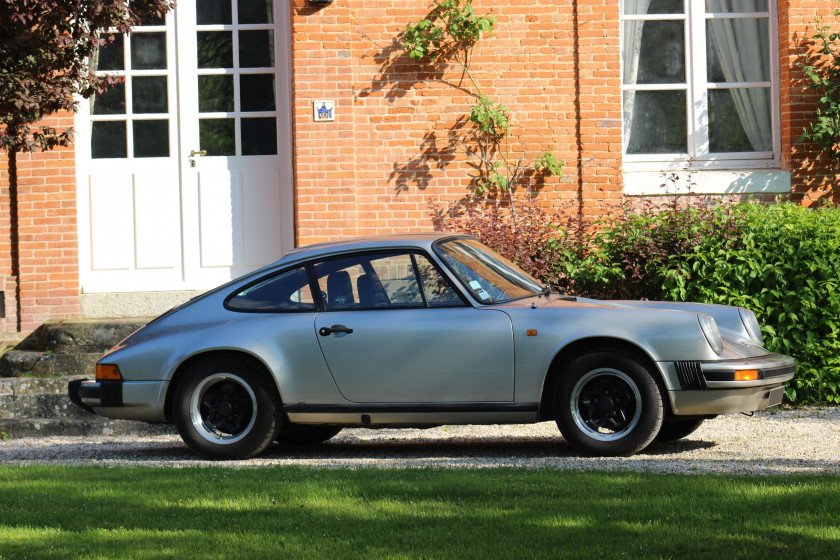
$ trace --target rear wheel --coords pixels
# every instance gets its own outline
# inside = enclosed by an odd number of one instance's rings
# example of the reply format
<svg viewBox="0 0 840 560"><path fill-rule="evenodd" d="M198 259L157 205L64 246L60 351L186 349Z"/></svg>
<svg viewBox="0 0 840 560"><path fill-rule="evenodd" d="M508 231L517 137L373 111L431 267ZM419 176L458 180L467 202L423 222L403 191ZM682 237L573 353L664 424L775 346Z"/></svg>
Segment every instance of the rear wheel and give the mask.
<svg viewBox="0 0 840 560"><path fill-rule="evenodd" d="M274 440L282 425L282 411L276 393L268 385L264 371L260 367L247 361L225 359L202 361L189 369L176 390L174 405L174 420L180 435L188 446L202 455L219 459L241 459L251 457L261 452Z"/></svg>
<svg viewBox="0 0 840 560"><path fill-rule="evenodd" d="M300 446L317 445L330 439L336 435L341 431L342 427L326 426L314 426L287 424L280 432L275 440L282 445L291 446Z"/></svg>
<svg viewBox="0 0 840 560"><path fill-rule="evenodd" d="M669 442L681 439L689 435L698 429L704 422L704 418L694 418L690 419L676 420L669 421L664 423L656 437L656 441Z"/></svg>
<svg viewBox="0 0 840 560"><path fill-rule="evenodd" d="M563 373L555 388L554 407L557 425L566 440L580 450L589 454L608 456L632 455L648 446L659 431L663 421L664 409L661 393L651 372L635 358L618 351L600 351L585 354L572 361Z"/></svg>

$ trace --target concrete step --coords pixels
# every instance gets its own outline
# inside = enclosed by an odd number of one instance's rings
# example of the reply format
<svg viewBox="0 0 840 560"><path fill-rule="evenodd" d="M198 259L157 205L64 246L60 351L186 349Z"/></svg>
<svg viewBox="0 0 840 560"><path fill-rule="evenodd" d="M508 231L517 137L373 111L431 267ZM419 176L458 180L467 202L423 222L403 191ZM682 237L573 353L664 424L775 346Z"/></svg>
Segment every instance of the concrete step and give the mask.
<svg viewBox="0 0 840 560"><path fill-rule="evenodd" d="M30 377L56 377L80 375L92 378L95 374L95 363L101 357L102 353L85 353L59 354L48 352L15 349L6 351L0 358L0 377L5 378Z"/></svg>
<svg viewBox="0 0 840 560"><path fill-rule="evenodd" d="M164 424L154 424L125 420L111 420L99 417L91 417L83 419L66 419L44 418L18 419L0 419L0 438L5 439L31 437L93 436L98 435L151 435L174 434L175 430L172 425Z"/></svg>
<svg viewBox="0 0 840 560"><path fill-rule="evenodd" d="M137 319L81 320L64 321L53 323L46 323L43 327L43 338L46 350L51 351L56 354L103 354L115 345L150 321L150 317Z"/></svg>
<svg viewBox="0 0 840 560"><path fill-rule="evenodd" d="M67 386L70 381L87 378L91 378L94 376L89 375L85 376L69 376L49 378L12 378L0 379L0 396L9 395L15 396L26 395L30 395L53 394L62 395L67 393Z"/></svg>
<svg viewBox="0 0 840 560"><path fill-rule="evenodd" d="M95 415L72 403L66 393L66 386L64 394L33 394L11 395L0 395L0 419L22 419L37 418L70 419L95 418Z"/></svg>
<svg viewBox="0 0 840 560"><path fill-rule="evenodd" d="M10 378L0 379L0 438L63 436L168 434L174 432L174 426L122 420L112 420L93 415L70 402L67 392L68 383L73 380L94 377L77 375L51 378Z"/></svg>

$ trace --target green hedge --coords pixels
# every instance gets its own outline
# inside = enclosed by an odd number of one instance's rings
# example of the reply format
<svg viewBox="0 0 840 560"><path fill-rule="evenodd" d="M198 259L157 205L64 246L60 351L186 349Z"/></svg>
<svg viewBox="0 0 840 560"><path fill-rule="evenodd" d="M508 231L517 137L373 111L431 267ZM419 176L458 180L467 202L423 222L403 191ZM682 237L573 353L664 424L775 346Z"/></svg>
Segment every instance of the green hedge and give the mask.
<svg viewBox="0 0 840 560"><path fill-rule="evenodd" d="M800 403L840 403L840 288L840 208L830 207L813 210L789 203L772 205L746 204L697 209L672 207L662 212L631 213L610 224L590 239L588 249L568 250L558 265L573 292L600 297L629 297L729 304L753 309L762 324L766 348L793 356L798 362L798 376L789 384L787 396L790 401Z"/></svg>

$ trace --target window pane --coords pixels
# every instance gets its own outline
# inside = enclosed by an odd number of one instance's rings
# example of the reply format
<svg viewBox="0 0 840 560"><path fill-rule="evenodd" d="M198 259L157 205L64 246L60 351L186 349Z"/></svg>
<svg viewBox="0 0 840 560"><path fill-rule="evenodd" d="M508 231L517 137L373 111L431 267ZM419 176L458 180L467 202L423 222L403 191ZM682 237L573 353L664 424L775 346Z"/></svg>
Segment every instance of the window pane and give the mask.
<svg viewBox="0 0 840 560"><path fill-rule="evenodd" d="M140 158L147 157L169 157L169 123L168 119L158 119L154 120L133 120L134 157Z"/></svg>
<svg viewBox="0 0 840 560"><path fill-rule="evenodd" d="M744 13L765 12L769 11L768 0L706 0L706 13Z"/></svg>
<svg viewBox="0 0 840 560"><path fill-rule="evenodd" d="M315 268L319 288L326 310L346 309L357 308L359 297L356 287L359 278L367 274L361 264L363 262L369 266L369 257L358 256L350 258L340 259L319 263ZM380 293L377 297L377 307L390 305L390 301L383 300ZM369 308L373 306L372 302L366 301L365 306Z"/></svg>
<svg viewBox="0 0 840 560"><path fill-rule="evenodd" d="M272 0L238 0L238 22L241 24L273 23L273 15Z"/></svg>
<svg viewBox="0 0 840 560"><path fill-rule="evenodd" d="M440 273L427 258L421 255L416 255L415 257L421 281L427 302L430 307L463 306L464 303L444 277Z"/></svg>
<svg viewBox="0 0 840 560"><path fill-rule="evenodd" d="M242 144L242 155L273 155L277 153L277 127L276 118L271 117L267 118L241 118Z"/></svg>
<svg viewBox="0 0 840 560"><path fill-rule="evenodd" d="M244 68L263 67L274 67L274 52L273 31L266 30L239 31L239 45L240 67Z"/></svg>
<svg viewBox="0 0 840 560"><path fill-rule="evenodd" d="M198 80L199 112L230 112L234 111L234 91L233 76L224 75L222 76L198 76Z"/></svg>
<svg viewBox="0 0 840 560"><path fill-rule="evenodd" d="M232 24L232 19L231 0L199 0L196 5L196 20L199 25L220 24Z"/></svg>
<svg viewBox="0 0 840 560"><path fill-rule="evenodd" d="M240 292L228 301L227 305L230 309L242 311L315 311L317 308L308 282L308 278L304 268L297 268L265 280Z"/></svg>
<svg viewBox="0 0 840 560"><path fill-rule="evenodd" d="M734 88L709 90L709 131L710 151L715 153L734 152L772 151L772 130L770 116L770 88Z"/></svg>
<svg viewBox="0 0 840 560"><path fill-rule="evenodd" d="M132 113L164 113L168 112L167 78L164 76L155 76L151 77L132 77Z"/></svg>
<svg viewBox="0 0 840 560"><path fill-rule="evenodd" d="M125 66L124 61L124 35L113 35L113 41L110 41L108 34L102 37L107 43L99 48L96 66L94 69L97 71L124 70Z"/></svg>
<svg viewBox="0 0 840 560"><path fill-rule="evenodd" d="M325 300L326 309L374 309L394 307L423 307L423 299L418 286L411 257L407 254L390 255L364 255L322 262L315 267L319 288Z"/></svg>
<svg viewBox="0 0 840 560"><path fill-rule="evenodd" d="M648 154L687 153L687 118L686 93L683 89L671 91L624 91L625 134L628 135L626 154Z"/></svg>
<svg viewBox="0 0 840 560"><path fill-rule="evenodd" d="M233 68L232 32L228 31L210 31L208 32L197 32L197 41L198 63L198 68Z"/></svg>
<svg viewBox="0 0 840 560"><path fill-rule="evenodd" d="M624 36L622 54L624 69L624 84L686 83L684 21L666 21L625 21L623 25Z"/></svg>
<svg viewBox="0 0 840 560"><path fill-rule="evenodd" d="M107 121L105 122L93 122L91 132L91 152L92 158L127 158L126 121Z"/></svg>
<svg viewBox="0 0 840 560"><path fill-rule="evenodd" d="M370 262L386 294L392 305L403 306L423 306L423 297L420 292L412 261L410 255L396 255L385 258L379 258Z"/></svg>
<svg viewBox="0 0 840 560"><path fill-rule="evenodd" d="M644 0L625 0L623 3L623 13L629 15L652 14L669 14L684 13L684 5L683 0L651 0L648 2Z"/></svg>
<svg viewBox="0 0 840 560"><path fill-rule="evenodd" d="M199 137L200 149L206 150L208 156L230 156L235 155L235 119L231 118L224 119L199 119Z"/></svg>
<svg viewBox="0 0 840 560"><path fill-rule="evenodd" d="M101 94L98 94L91 97L91 106L92 114L96 115L117 114L125 114L125 84L121 83L115 85Z"/></svg>
<svg viewBox="0 0 840 560"><path fill-rule="evenodd" d="M155 69L166 69L166 36L164 32L157 32L153 33L135 33L131 35L131 65L132 69L140 70Z"/></svg>
<svg viewBox="0 0 840 560"><path fill-rule="evenodd" d="M274 111L276 107L275 101L274 74L254 74L252 75L240 75L240 82L241 111L245 112L262 111Z"/></svg>
<svg viewBox="0 0 840 560"><path fill-rule="evenodd" d="M707 65L708 81L713 82L763 82L770 81L769 44L769 18L740 18L738 19L712 19L706 21L707 53Z"/></svg>

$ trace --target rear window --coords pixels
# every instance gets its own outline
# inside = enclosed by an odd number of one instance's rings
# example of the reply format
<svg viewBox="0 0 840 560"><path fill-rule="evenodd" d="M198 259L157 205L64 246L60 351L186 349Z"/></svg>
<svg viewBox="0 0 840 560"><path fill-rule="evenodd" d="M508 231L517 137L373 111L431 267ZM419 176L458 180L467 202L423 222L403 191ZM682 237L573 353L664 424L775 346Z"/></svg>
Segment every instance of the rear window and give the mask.
<svg viewBox="0 0 840 560"><path fill-rule="evenodd" d="M317 306L313 298L305 268L299 267L270 277L262 280L245 288L231 297L226 304L226 308L237 311L272 312L303 311L317 311Z"/></svg>

